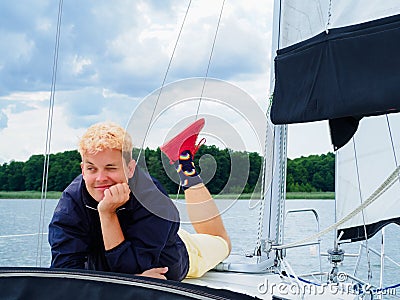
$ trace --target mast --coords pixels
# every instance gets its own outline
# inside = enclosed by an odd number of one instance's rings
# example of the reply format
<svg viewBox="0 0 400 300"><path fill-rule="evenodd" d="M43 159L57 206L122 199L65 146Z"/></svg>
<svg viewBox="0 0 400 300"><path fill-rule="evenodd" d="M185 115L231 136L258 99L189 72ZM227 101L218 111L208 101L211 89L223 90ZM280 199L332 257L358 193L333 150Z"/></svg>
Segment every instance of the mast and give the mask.
<svg viewBox="0 0 400 300"><path fill-rule="evenodd" d="M266 147L272 147L272 162L266 162L266 164L272 164L271 168L266 168L266 172L271 172L270 176L265 176L266 180L272 180L269 182L265 182L265 191L264 198L265 202L263 218L264 229L261 239L263 244L266 245L265 250L268 250L270 245L282 244L283 238L283 234L286 191L286 173L287 151L287 125L273 125L270 120L268 111L268 121L273 129L272 136L266 136ZM274 68L273 68L276 51L279 47L280 43L281 0L274 0L272 44L272 55L270 83L271 96L273 92L275 77ZM269 256L275 254L269 253Z"/></svg>

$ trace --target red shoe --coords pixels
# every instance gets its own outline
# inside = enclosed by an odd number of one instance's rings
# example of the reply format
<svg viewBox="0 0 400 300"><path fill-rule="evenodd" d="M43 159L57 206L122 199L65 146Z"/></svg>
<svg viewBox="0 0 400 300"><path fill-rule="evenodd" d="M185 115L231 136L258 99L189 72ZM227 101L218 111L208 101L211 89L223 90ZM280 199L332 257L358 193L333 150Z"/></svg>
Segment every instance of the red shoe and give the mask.
<svg viewBox="0 0 400 300"><path fill-rule="evenodd" d="M204 137L197 145L195 144L197 139L198 135L204 126L205 122L205 118L201 118L185 128L182 132L178 134L166 143L160 147L160 150L165 153L170 160L171 164L178 160L181 153L186 150L189 150L193 157L202 144L205 142Z"/></svg>

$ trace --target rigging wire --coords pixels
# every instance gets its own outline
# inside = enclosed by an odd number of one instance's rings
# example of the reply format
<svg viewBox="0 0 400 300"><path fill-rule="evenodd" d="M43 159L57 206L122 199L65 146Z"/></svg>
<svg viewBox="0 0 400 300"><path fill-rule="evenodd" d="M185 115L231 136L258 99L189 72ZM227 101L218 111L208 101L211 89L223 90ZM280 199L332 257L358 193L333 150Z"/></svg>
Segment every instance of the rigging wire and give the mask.
<svg viewBox="0 0 400 300"><path fill-rule="evenodd" d="M141 147L137 156L137 161L139 161L149 133L152 121L164 87L166 82L166 81L178 43L185 24L186 19L191 5L191 0L190 0L186 10L184 18L180 28L180 30L176 41L165 73L162 84L159 90L149 121L143 140ZM224 7L225 0L223 0L215 33L214 35L212 47L208 61L206 72L204 79L201 93L195 117L195 120L197 120L199 112L201 102L205 88L206 80L207 80L212 58L220 25ZM178 199L178 196L181 190L181 186L179 183L176 199Z"/></svg>
<svg viewBox="0 0 400 300"><path fill-rule="evenodd" d="M267 191L271 191L272 191L271 186L272 188L272 178L269 182L268 188L266 192L266 188L265 185L266 175L265 175L267 168L267 161L266 157L268 152L267 142L268 144L268 132L266 129L266 135L264 149L265 156L263 160L262 168L261 173L262 171L261 188L261 202L259 210L259 216L257 228L257 236L255 249L254 254L258 256L262 255L261 254L261 241L263 230L263 224L265 205L265 200Z"/></svg>
<svg viewBox="0 0 400 300"><path fill-rule="evenodd" d="M329 0L328 13L327 21L325 29L326 34L330 33L329 32L329 28L331 24L331 19L332 13L331 15L332 5L332 0Z"/></svg>
<svg viewBox="0 0 400 300"><path fill-rule="evenodd" d="M278 204L278 208L277 208L279 212L276 216L276 226L275 230L277 239L274 243L282 243L283 232L284 228L284 214L285 196L286 180L285 180L287 157L286 153L287 131L288 125L280 125L278 128L280 141L279 144L279 158L279 164L280 168L277 173L280 174L280 191L278 192L279 198ZM279 50L281 47L281 32L282 28L281 26L282 22L283 10L282 0L279 0L279 21L278 42L277 46ZM275 79L275 72L274 74L274 81ZM274 139L276 138L274 135Z"/></svg>
<svg viewBox="0 0 400 300"><path fill-rule="evenodd" d="M363 224L366 248L366 252L368 268L368 280L372 280L372 273L370 257L370 253L368 242L368 237L365 218L365 213L363 208L361 212ZM353 146L354 156L356 171L358 188L359 194L360 204L362 204L363 200L361 188L361 184L359 170L358 159L357 155L356 144L354 136L352 138Z"/></svg>
<svg viewBox="0 0 400 300"><path fill-rule="evenodd" d="M390 140L392 148L393 155L394 155L395 166L396 166L397 168L398 164L396 153L394 142L392 134L392 132L389 119L388 114L385 115L386 118L388 129Z"/></svg>
<svg viewBox="0 0 400 300"><path fill-rule="evenodd" d="M183 30L184 25L186 21L191 4L192 1L190 0L187 7L178 35L167 67L161 86L158 93L156 101L153 108L151 116L150 116L148 125L144 136L143 141L138 154L137 157L137 161L139 161L143 149L149 133L156 109L162 93L169 72L177 47L179 41Z"/></svg>
<svg viewBox="0 0 400 300"><path fill-rule="evenodd" d="M281 276L284 277L292 278L307 284L317 286L324 286L324 284L322 284L308 280L302 277L298 277L295 275L290 274L286 273L280 273ZM375 294L387 292L393 292L391 291L399 287L400 287L400 283L396 284L394 284L390 286L369 290L374 294ZM361 290L361 294L366 294L367 292Z"/></svg>
<svg viewBox="0 0 400 300"><path fill-rule="evenodd" d="M263 166L263 173L262 180L263 184L262 189L262 196L259 214L256 243L255 252L256 255L261 255L261 241L263 234L263 223L265 215L265 205L267 192L271 200L273 196L273 183L274 179L275 165L272 165L271 170L271 177L267 190L265 187L265 173L264 175L265 165L267 163L266 158L264 158L265 162ZM277 49L280 49L281 43L281 29L282 7L282 0L280 0L277 14L278 18L276 22L277 23L276 38L276 49L274 49L274 43L273 46L272 52L275 53ZM279 133L280 138L285 132L285 125L273 125L272 136L271 141L273 145L277 135L277 131L281 132ZM272 147L271 162L275 162L276 157L277 155L275 147ZM270 101L269 106L267 111L267 115L269 115L273 99L273 92L269 99ZM271 86L275 79L275 75L273 67L271 70ZM268 148L268 143L267 134L265 141L264 150L266 155ZM270 221L272 214L272 206L270 202L268 214ZM276 215L277 221L277 227L279 226L284 227L280 225L280 223L284 221L279 222L279 217L282 217L281 213ZM268 231L267 236L270 240L271 234L271 226L267 226ZM281 212L283 209L280 204L279 208ZM281 232L284 228L280 228ZM278 243L278 240L273 242Z"/></svg>
<svg viewBox="0 0 400 300"><path fill-rule="evenodd" d="M0 239L3 238L16 238L20 237L35 236L42 235L46 235L49 233L24 233L26 234L21 234L5 235L0 235Z"/></svg>
<svg viewBox="0 0 400 300"><path fill-rule="evenodd" d="M384 261L384 256L383 251L385 251L385 228L382 228L381 233L381 265L380 284L380 288L382 288L383 284ZM385 114L386 121L392 150L394 161L396 168L398 164L395 147L392 132L388 114ZM400 177L399 180L400 182Z"/></svg>
<svg viewBox="0 0 400 300"><path fill-rule="evenodd" d="M63 0L59 0L57 21L55 42L53 59L52 74L51 86L49 104L47 123L46 140L44 159L43 168L42 185L41 192L41 203L39 221L39 231L37 243L36 266L41 266L41 260L43 244L43 236L45 208L46 204L47 194L48 179L49 165L53 120L54 105L56 81L57 73L60 36L61 24L62 16Z"/></svg>
<svg viewBox="0 0 400 300"><path fill-rule="evenodd" d="M219 30L221 20L224 8L225 0L223 0L223 1L220 12L218 21L215 32L211 50L205 75L202 88L200 97L197 108L196 112L196 116L195 119L197 120L201 103L203 95L205 89L206 81L208 77L209 70L211 63L212 58L216 42L217 37Z"/></svg>
<svg viewBox="0 0 400 300"><path fill-rule="evenodd" d="M156 101L153 108L151 116L150 116L148 125L144 136L143 141L136 159L138 163L139 162L145 143L149 134L150 129L153 118L159 101L164 87L166 82L167 77L178 45L188 14L191 6L191 0L190 0L187 7L177 38L175 42L173 50L166 70L164 76L161 86L158 93ZM178 195L180 194L181 188L181 184L179 184L178 189L175 200L178 200Z"/></svg>

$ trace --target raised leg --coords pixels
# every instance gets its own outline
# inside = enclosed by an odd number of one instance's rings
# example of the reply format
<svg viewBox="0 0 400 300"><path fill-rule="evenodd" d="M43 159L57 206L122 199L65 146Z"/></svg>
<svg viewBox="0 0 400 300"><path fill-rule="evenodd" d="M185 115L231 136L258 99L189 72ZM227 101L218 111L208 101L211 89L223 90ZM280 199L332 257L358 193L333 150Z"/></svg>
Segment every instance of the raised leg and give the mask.
<svg viewBox="0 0 400 300"><path fill-rule="evenodd" d="M219 210L207 187L202 183L201 183L184 190L189 217L194 228L197 233L208 234L222 237L228 244L230 252L231 250L231 242L222 220Z"/></svg>
<svg viewBox="0 0 400 300"><path fill-rule="evenodd" d="M168 157L175 167L180 177L181 184L184 190L189 217L196 232L202 234L207 234L222 237L227 243L229 247L229 252L231 249L231 242L228 234L225 228L217 206L209 191L198 174L193 161L195 154L205 139L202 139L196 146L196 140L206 121L202 118L191 124L180 133L162 146L160 148Z"/></svg>

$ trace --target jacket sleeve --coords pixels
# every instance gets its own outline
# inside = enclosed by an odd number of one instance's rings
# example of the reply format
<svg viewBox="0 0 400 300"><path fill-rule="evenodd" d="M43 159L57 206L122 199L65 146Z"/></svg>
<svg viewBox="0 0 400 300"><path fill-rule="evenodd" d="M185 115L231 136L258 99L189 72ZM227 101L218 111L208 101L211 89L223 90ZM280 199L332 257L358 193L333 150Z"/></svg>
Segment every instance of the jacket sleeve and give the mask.
<svg viewBox="0 0 400 300"><path fill-rule="evenodd" d="M113 249L106 251L106 257L111 270L115 272L121 272L135 274L139 274L146 270L157 267L166 267L176 269L175 264L181 264L181 251L174 251L177 246L178 237L177 232L179 228L179 214L176 208L160 184L146 173L137 168L133 179L129 183L132 192L134 196L134 207L133 211L123 210L119 211L118 215L125 238L125 241ZM171 274L171 277L178 278L180 275L175 275Z"/></svg>
<svg viewBox="0 0 400 300"><path fill-rule="evenodd" d="M170 239L173 222L158 217L145 209L143 206L138 206L135 210L133 215L126 211L121 211L119 217L125 238L124 242L117 246L105 252L106 258L111 271L116 272L135 274L139 274L149 269L157 267L165 267L160 262L160 257ZM135 220L129 223L129 218Z"/></svg>
<svg viewBox="0 0 400 300"><path fill-rule="evenodd" d="M87 233L88 224L83 224L85 219L80 216L79 209L71 205L75 201L68 193L64 192L56 208L49 226L49 235L48 237L52 255L51 266L53 268L65 268L84 269L88 251L89 243Z"/></svg>

